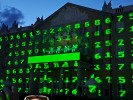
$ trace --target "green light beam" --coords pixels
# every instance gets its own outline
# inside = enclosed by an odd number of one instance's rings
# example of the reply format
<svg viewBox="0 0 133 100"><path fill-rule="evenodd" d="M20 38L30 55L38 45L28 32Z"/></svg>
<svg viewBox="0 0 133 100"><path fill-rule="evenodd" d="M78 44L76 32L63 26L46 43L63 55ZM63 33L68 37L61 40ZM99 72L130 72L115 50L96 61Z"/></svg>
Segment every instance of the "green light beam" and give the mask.
<svg viewBox="0 0 133 100"><path fill-rule="evenodd" d="M33 63L37 63L50 62L54 62L63 61L67 61L80 60L80 52L74 52L76 53L71 53L59 54L49 55L35 56L28 57L28 64Z"/></svg>

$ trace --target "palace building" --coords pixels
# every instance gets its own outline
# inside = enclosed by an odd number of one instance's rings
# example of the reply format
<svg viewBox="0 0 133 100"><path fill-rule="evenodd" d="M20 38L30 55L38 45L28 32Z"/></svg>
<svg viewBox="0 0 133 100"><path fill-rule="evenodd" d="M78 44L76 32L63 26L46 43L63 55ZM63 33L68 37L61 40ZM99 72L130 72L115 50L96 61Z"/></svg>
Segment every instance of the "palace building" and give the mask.
<svg viewBox="0 0 133 100"><path fill-rule="evenodd" d="M0 77L0 84L4 81L10 81L18 86L18 92L23 93L35 94L39 93L40 94L74 96L81 97L98 98L104 100L127 100L132 98L133 90L133 24L133 5L123 7L122 5L117 8L112 8L111 1L107 5L105 1L101 11L99 10L93 9L70 3L66 4L56 11L51 15L45 19L41 18L37 18L36 22L30 26L22 27L18 27L18 25L15 21L10 29L4 23L0 31L0 68L1 72Z"/></svg>

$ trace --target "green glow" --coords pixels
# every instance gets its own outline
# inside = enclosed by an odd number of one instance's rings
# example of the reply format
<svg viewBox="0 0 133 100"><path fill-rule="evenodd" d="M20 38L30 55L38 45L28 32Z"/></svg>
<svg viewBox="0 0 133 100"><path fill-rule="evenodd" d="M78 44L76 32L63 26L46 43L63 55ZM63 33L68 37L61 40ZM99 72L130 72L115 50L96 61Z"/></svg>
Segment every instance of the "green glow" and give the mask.
<svg viewBox="0 0 133 100"><path fill-rule="evenodd" d="M112 83L111 79L113 79L109 76L106 76L106 78L108 82L108 83Z"/></svg>
<svg viewBox="0 0 133 100"><path fill-rule="evenodd" d="M105 64L106 68L104 69L109 70L111 69L111 64Z"/></svg>
<svg viewBox="0 0 133 100"><path fill-rule="evenodd" d="M111 40L106 40L105 42L105 46L111 46L112 44Z"/></svg>
<svg viewBox="0 0 133 100"><path fill-rule="evenodd" d="M96 26L100 25L100 20L95 20L94 23L95 27Z"/></svg>
<svg viewBox="0 0 133 100"><path fill-rule="evenodd" d="M12 52L10 52L9 54L10 58L12 56Z"/></svg>
<svg viewBox="0 0 133 100"><path fill-rule="evenodd" d="M101 48L101 42L95 42L94 45L95 43L95 48Z"/></svg>
<svg viewBox="0 0 133 100"><path fill-rule="evenodd" d="M110 29L106 29L105 32L106 36L107 35L112 33L112 30Z"/></svg>
<svg viewBox="0 0 133 100"><path fill-rule="evenodd" d="M96 53L94 56L95 59L101 59L101 57L100 53Z"/></svg>
<svg viewBox="0 0 133 100"><path fill-rule="evenodd" d="M122 28L118 28L118 33L122 33L123 30L124 32L124 27L120 27Z"/></svg>
<svg viewBox="0 0 133 100"><path fill-rule="evenodd" d="M118 58L124 58L125 56L125 55L124 51L119 51L118 54Z"/></svg>
<svg viewBox="0 0 133 100"><path fill-rule="evenodd" d="M13 48L13 43L12 45L11 43L9 48Z"/></svg>
<svg viewBox="0 0 133 100"><path fill-rule="evenodd" d="M98 63L97 65L93 65L95 66L94 70L100 70L100 65Z"/></svg>
<svg viewBox="0 0 133 100"><path fill-rule="evenodd" d="M22 42L22 46L26 46L26 42Z"/></svg>
<svg viewBox="0 0 133 100"><path fill-rule="evenodd" d="M118 39L118 46L124 46L124 39Z"/></svg>
<svg viewBox="0 0 133 100"><path fill-rule="evenodd" d="M85 22L85 27L89 27L90 26L89 22Z"/></svg>
<svg viewBox="0 0 133 100"><path fill-rule="evenodd" d="M37 63L48 62L52 62L65 61L79 60L80 60L80 52L75 52L77 53L70 53L60 54L48 55L38 56L28 57L28 64L31 63Z"/></svg>
<svg viewBox="0 0 133 100"><path fill-rule="evenodd" d="M95 31L94 36L100 36L100 31Z"/></svg>
<svg viewBox="0 0 133 100"><path fill-rule="evenodd" d="M126 80L124 76L119 76L118 79L119 79L119 83L124 83L125 85L126 81Z"/></svg>
<svg viewBox="0 0 133 100"><path fill-rule="evenodd" d="M94 85L88 85L89 91L91 93L95 93L96 91L96 86Z"/></svg>
<svg viewBox="0 0 133 100"><path fill-rule="evenodd" d="M130 26L130 30L128 31L133 32L133 26Z"/></svg>
<svg viewBox="0 0 133 100"><path fill-rule="evenodd" d="M120 97L124 97L126 94L126 90L122 90L118 91L120 92Z"/></svg>
<svg viewBox="0 0 133 100"><path fill-rule="evenodd" d="M123 70L122 69L124 66L124 64L118 64L119 68L119 70Z"/></svg>
<svg viewBox="0 0 133 100"><path fill-rule="evenodd" d="M109 17L105 19L105 23L107 24L112 22L111 21L110 17Z"/></svg>
<svg viewBox="0 0 133 100"><path fill-rule="evenodd" d="M129 19L132 20L133 20L133 13L129 13Z"/></svg>
<svg viewBox="0 0 133 100"><path fill-rule="evenodd" d="M118 22L122 22L121 21L123 17L123 15L118 15L117 18L118 18Z"/></svg>

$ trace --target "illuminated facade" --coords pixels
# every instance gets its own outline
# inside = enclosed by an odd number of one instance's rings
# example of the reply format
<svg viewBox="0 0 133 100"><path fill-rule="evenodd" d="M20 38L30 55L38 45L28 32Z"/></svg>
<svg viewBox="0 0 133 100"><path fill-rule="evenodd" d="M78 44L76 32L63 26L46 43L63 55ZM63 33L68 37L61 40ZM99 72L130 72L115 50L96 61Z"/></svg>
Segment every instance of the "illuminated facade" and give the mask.
<svg viewBox="0 0 133 100"><path fill-rule="evenodd" d="M133 93L133 89L132 85L133 79L133 20L133 6L122 7L122 6L116 9L111 9L111 2L108 4L104 3L102 11L95 10L93 9L80 6L74 4L68 3L62 7L50 16L43 21L43 18L37 20L35 24L27 27L23 27L17 28L17 24L15 22L12 27L9 31L4 24L1 30L0 43L0 55L1 53L0 62L2 72L0 82L7 80L11 81L18 86L18 91L22 93L31 93L50 94L54 94L76 96L85 96L97 98L118 100L119 99L131 98Z"/></svg>

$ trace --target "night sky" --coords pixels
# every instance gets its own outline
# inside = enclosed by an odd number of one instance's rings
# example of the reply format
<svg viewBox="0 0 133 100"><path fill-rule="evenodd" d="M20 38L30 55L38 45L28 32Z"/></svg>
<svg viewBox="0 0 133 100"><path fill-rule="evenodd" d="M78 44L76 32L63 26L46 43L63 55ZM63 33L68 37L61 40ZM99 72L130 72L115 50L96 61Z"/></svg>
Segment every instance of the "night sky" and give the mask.
<svg viewBox="0 0 133 100"><path fill-rule="evenodd" d="M44 19L51 15L53 13L68 2L83 6L90 8L96 9L101 11L104 0L0 0L0 22L3 23L8 24L10 27L12 23L16 19L19 24L19 26L28 26L35 23L37 17L44 17ZM112 0L112 7L115 8L119 7L119 5L125 6L132 5L133 5L133 0ZM107 4L110 0L106 0Z"/></svg>

